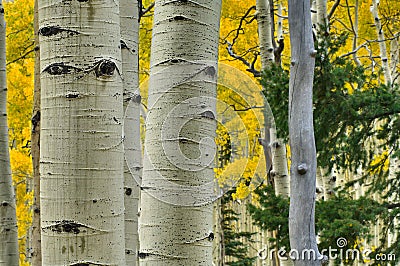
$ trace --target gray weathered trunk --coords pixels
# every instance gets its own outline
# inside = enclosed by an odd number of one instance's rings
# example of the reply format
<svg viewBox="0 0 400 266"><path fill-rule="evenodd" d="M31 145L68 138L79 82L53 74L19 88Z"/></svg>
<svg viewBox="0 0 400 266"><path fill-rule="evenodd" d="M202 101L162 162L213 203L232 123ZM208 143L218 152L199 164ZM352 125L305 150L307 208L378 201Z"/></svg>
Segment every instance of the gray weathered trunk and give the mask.
<svg viewBox="0 0 400 266"><path fill-rule="evenodd" d="M291 167L290 174L291 178L290 195L289 228L289 233L291 249L297 250L300 256L294 256L296 260L293 265L300 266L322 265L319 259L319 253L316 241L314 216L315 212L316 170L317 165L316 160L316 153L313 124L312 100L313 77L315 62L315 53L313 41L310 8L310 1L306 0L289 0L289 23L291 47L291 62L289 92L289 132L291 152ZM311 254L311 260L307 254Z"/></svg>
<svg viewBox="0 0 400 266"><path fill-rule="evenodd" d="M39 32L41 67L41 115L40 158L41 190L42 262L43 266L73 265L99 265L125 266L123 174L122 124L123 120L120 36L119 9L119 1L108 0L90 1L70 1L40 0L39 5Z"/></svg>
<svg viewBox="0 0 400 266"><path fill-rule="evenodd" d="M11 173L9 149L8 136L7 113L6 109L7 101L6 61L6 26L4 18L4 10L2 2L0 0L0 205L0 266L15 266L19 265L18 234L16 216L16 206L14 188L12 184L12 177Z"/></svg>
<svg viewBox="0 0 400 266"><path fill-rule="evenodd" d="M139 85L138 64L139 16L138 1L134 0L120 0L120 7L121 41L122 69L124 100L123 108L124 112L124 186L125 194L124 198L125 212L125 235L126 263L130 266L138 265L138 248L139 244L138 231L138 208L140 193L141 166L141 158L142 154L141 150L140 133L140 102Z"/></svg>
<svg viewBox="0 0 400 266"><path fill-rule="evenodd" d="M216 84L220 9L222 1L216 0L212 1L204 0L182 1L160 0L155 2L155 8L151 57L151 64L146 132L139 232L140 240L140 265L180 265L207 266L212 265L213 215L213 163L215 152L214 138L216 127Z"/></svg>

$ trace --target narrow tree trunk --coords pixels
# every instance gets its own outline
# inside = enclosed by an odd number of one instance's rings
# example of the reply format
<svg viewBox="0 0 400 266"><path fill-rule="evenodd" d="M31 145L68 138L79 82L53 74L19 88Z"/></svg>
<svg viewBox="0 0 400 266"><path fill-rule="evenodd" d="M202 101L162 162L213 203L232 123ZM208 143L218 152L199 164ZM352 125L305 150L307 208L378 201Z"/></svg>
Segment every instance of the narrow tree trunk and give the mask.
<svg viewBox="0 0 400 266"><path fill-rule="evenodd" d="M374 18L375 26L377 32L380 50L380 55L382 62L382 70L384 74L385 82L386 85L392 84L392 80L391 71L389 66L389 62L387 54L387 50L385 41L385 37L381 22L379 16L378 5L377 0L372 0L372 6L371 10L373 18Z"/></svg>
<svg viewBox="0 0 400 266"><path fill-rule="evenodd" d="M138 235L138 208L140 193L140 183L142 169L141 166L141 158L142 154L141 150L140 133L140 105L139 82L138 67L139 13L138 1L134 0L120 0L121 43L123 88L124 92L124 103L123 107L124 113L124 186L125 194L124 198L125 212L125 245L126 261L127 265L132 266L138 265L139 238Z"/></svg>
<svg viewBox="0 0 400 266"><path fill-rule="evenodd" d="M274 49L272 40L273 38L272 33L271 26L270 0L257 0L256 3L257 15L258 33L261 58L261 64L263 68L267 67L269 64L273 63L274 59Z"/></svg>
<svg viewBox="0 0 400 266"><path fill-rule="evenodd" d="M39 4L39 30L41 66L41 129L40 150L41 196L42 256L43 266L68 265L106 265L121 266L125 265L123 176L122 124L123 120L121 66L119 2L111 0L89 1L71 1L41 0Z"/></svg>
<svg viewBox="0 0 400 266"><path fill-rule="evenodd" d="M212 265L212 242L215 235L212 231L213 217L213 163L215 152L214 138L216 127L216 80L217 70L219 21L221 2L217 0L213 1L199 0L183 1L158 0L155 4L148 105L149 109L146 122L145 150L141 201L140 228L140 265L203 265L207 266Z"/></svg>
<svg viewBox="0 0 400 266"><path fill-rule="evenodd" d="M14 188L12 182L12 178L10 162L8 135L7 114L6 105L7 107L7 91L6 68L6 24L4 18L4 10L2 2L0 0L0 205L0 266L19 266L18 234L16 216L16 206Z"/></svg>
<svg viewBox="0 0 400 266"><path fill-rule="evenodd" d="M38 22L38 0L35 0L34 13L35 44L37 48L35 54L34 90L33 115L32 114L31 148L33 172L33 191L34 195L32 225L32 231L31 262L32 266L42 266L41 253L41 233L40 210L40 173L39 169L40 153L40 61L39 42L38 29L39 31Z"/></svg>
<svg viewBox="0 0 400 266"><path fill-rule="evenodd" d="M321 265L320 257L316 241L314 216L315 212L316 170L317 165L313 123L312 104L312 99L313 77L315 62L315 53L313 41L310 8L310 1L306 0L289 0L289 23L291 47L291 63L289 93L289 132L291 152L291 168L290 173L291 177L290 196L289 227L289 233L291 249L297 250L299 256L294 256L295 260L294 265L299 266L303 266Z"/></svg>

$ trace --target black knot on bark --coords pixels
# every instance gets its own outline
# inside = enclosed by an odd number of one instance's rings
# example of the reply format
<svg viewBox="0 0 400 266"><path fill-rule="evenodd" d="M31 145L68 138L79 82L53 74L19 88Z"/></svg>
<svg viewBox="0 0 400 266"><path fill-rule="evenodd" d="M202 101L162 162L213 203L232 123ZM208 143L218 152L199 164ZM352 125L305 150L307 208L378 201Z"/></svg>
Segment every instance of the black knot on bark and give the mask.
<svg viewBox="0 0 400 266"><path fill-rule="evenodd" d="M128 47L125 41L124 40L120 40L120 43L121 49L127 49Z"/></svg>
<svg viewBox="0 0 400 266"><path fill-rule="evenodd" d="M138 257L141 259L145 259L148 255L149 257L149 253L139 252L138 251Z"/></svg>
<svg viewBox="0 0 400 266"><path fill-rule="evenodd" d="M300 175L303 175L307 173L308 169L307 165L305 163L301 163L303 164L298 165L297 170Z"/></svg>
<svg viewBox="0 0 400 266"><path fill-rule="evenodd" d="M208 240L211 241L213 241L215 236L214 235L213 231L212 233L211 231L208 237Z"/></svg>
<svg viewBox="0 0 400 266"><path fill-rule="evenodd" d="M116 70L116 64L110 60L105 59L101 61L100 61L95 69L96 76L99 77L109 77L113 75L114 75L114 71Z"/></svg>
<svg viewBox="0 0 400 266"><path fill-rule="evenodd" d="M172 20L179 21L183 21L187 20L185 21L189 20L189 19L183 16L179 15L175 16L169 19L169 21L174 21Z"/></svg>
<svg viewBox="0 0 400 266"><path fill-rule="evenodd" d="M132 194L132 188L125 188L125 193L128 197L129 196Z"/></svg>
<svg viewBox="0 0 400 266"><path fill-rule="evenodd" d="M9 203L5 201L4 201L0 204L4 207L5 207L9 205Z"/></svg>
<svg viewBox="0 0 400 266"><path fill-rule="evenodd" d="M206 75L213 77L215 76L216 72L215 67L211 66L210 66L206 68L205 71Z"/></svg>

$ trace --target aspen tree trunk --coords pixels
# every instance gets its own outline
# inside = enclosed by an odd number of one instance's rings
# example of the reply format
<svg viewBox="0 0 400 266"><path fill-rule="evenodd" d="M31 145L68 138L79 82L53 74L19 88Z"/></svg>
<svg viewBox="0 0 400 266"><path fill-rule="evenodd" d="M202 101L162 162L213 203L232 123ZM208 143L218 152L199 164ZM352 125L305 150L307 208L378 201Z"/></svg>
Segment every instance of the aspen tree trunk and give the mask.
<svg viewBox="0 0 400 266"><path fill-rule="evenodd" d="M316 165L316 153L313 124L312 100L313 77L315 62L315 53L313 41L310 8L310 2L307 0L289 0L289 22L291 49L291 63L289 93L289 133L291 152L291 168L290 173L291 177L290 196L289 225L289 235L291 248L298 251L299 255L295 256L294 266L303 266L321 265L321 260L316 241L314 216L315 216Z"/></svg>
<svg viewBox="0 0 400 266"><path fill-rule="evenodd" d="M125 265L123 175L122 124L123 120L120 40L119 3L113 0L85 1L72 1L40 0L39 5L39 31L41 66L41 126L40 147L42 254L43 266L74 265L96 265L121 266Z"/></svg>
<svg viewBox="0 0 400 266"><path fill-rule="evenodd" d="M124 198L125 212L125 243L126 263L130 266L138 265L139 238L138 235L138 208L140 193L140 183L142 169L141 164L141 158L142 154L141 150L140 133L140 103L138 65L139 18L139 12L138 1L134 0L120 0L121 45L123 89L124 101L123 107L124 113L124 186L125 194Z"/></svg>
<svg viewBox="0 0 400 266"><path fill-rule="evenodd" d="M6 108L7 104L7 91L6 68L6 24L4 18L4 10L2 2L0 0L0 205L0 266L19 266L18 234L16 216L16 206L14 188L12 182L12 178L10 161L8 135L7 112Z"/></svg>
<svg viewBox="0 0 400 266"><path fill-rule="evenodd" d="M216 0L212 1L204 0L183 1L157 0L155 4L148 105L149 107L146 122L145 150L141 200L141 211L139 219L140 253L140 265L197 265L208 266L212 264L212 242L215 235L212 231L214 190L213 177L213 163L215 154L216 106L216 84L220 9L222 1Z"/></svg>
<svg viewBox="0 0 400 266"><path fill-rule="evenodd" d="M271 163L272 166L271 176L274 180L275 195L281 195L285 197L289 197L289 190L290 182L287 168L286 147L281 141L277 139L276 130L268 124L270 120L266 117L264 117L265 127L265 132L266 136L263 142L263 147L266 160L271 160L266 162L266 167L268 172ZM263 69L275 63L274 49L273 44L272 27L276 26L272 25L271 16L270 0L257 0L256 4L257 10L257 17L260 51L261 65ZM270 249L271 247L268 239L273 237L273 232L266 232L267 237L263 234L262 243ZM280 264L292 265L291 261L280 260ZM272 263L272 265L277 264L274 257L273 261L263 262L265 265ZM280 19L278 22L282 27L282 22ZM282 37L280 32L279 30L280 37Z"/></svg>
<svg viewBox="0 0 400 266"><path fill-rule="evenodd" d="M400 85L400 77L397 68L398 65L400 60L398 39L394 39L391 41L390 58L390 65L391 73L393 78L393 82L398 84ZM388 179L391 180L396 179L398 174L400 173L400 162L399 158L395 157L396 158L390 158L389 163L389 174ZM398 233L396 230L393 232L389 232L388 235L388 244L390 245L394 244L396 240L398 237ZM395 227L398 227L399 223L399 219L395 217L393 223ZM397 78L397 82L395 81L396 77ZM390 200L394 201L394 199Z"/></svg>
<svg viewBox="0 0 400 266"><path fill-rule="evenodd" d="M272 33L271 26L270 0L256 0L257 17L258 31L260 51L261 57L261 63L263 68L267 67L270 64L274 62L274 49L272 41L273 38Z"/></svg>
<svg viewBox="0 0 400 266"><path fill-rule="evenodd" d="M377 31L378 38L380 50L380 55L382 62L382 70L384 74L385 82L388 85L392 84L392 78L391 71L389 66L389 62L387 54L387 50L385 41L385 37L382 26L379 16L378 5L377 0L372 0L371 12L374 19L376 31Z"/></svg>
<svg viewBox="0 0 400 266"><path fill-rule="evenodd" d="M40 59L39 42L38 29L39 31L38 22L38 0L35 0L34 13L34 21L35 43L36 48L35 55L34 90L33 115L32 114L31 148L33 172L33 186L34 200L33 204L32 231L31 262L32 266L42 266L41 253L41 233L40 210L40 173L39 169L40 153L40 85Z"/></svg>

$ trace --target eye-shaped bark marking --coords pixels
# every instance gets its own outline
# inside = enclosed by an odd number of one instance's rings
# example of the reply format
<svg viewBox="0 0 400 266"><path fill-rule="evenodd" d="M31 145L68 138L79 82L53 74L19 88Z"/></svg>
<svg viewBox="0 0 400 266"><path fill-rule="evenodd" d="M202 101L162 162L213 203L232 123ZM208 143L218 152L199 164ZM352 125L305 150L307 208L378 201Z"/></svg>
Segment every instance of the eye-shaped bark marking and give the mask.
<svg viewBox="0 0 400 266"><path fill-rule="evenodd" d="M82 229L87 228L87 226L71 221L64 220L60 222L59 222L56 224L49 227L50 230L54 232L61 233L69 233L78 234L80 233Z"/></svg>
<svg viewBox="0 0 400 266"><path fill-rule="evenodd" d="M115 63L110 60L104 59L96 63L95 68L95 72L97 77L110 77L114 75L114 72L116 69L117 68Z"/></svg>
<svg viewBox="0 0 400 266"><path fill-rule="evenodd" d="M215 116L213 112L208 110L200 114L201 117L213 120L215 120Z"/></svg>
<svg viewBox="0 0 400 266"><path fill-rule="evenodd" d="M51 75L56 75L69 74L73 72L81 72L82 70L78 68L71 66L66 65L63 63L53 63L45 68L43 71L48 73Z"/></svg>
<svg viewBox="0 0 400 266"><path fill-rule="evenodd" d="M79 34L79 32L72 30L67 29L56 26L46 26L39 29L38 33L43 36L52 36L63 32L67 32L71 34L72 35Z"/></svg>
<svg viewBox="0 0 400 266"><path fill-rule="evenodd" d="M169 19L170 22L175 20L176 21L189 21L190 19L186 17L180 15L176 15L178 16L175 16Z"/></svg>

